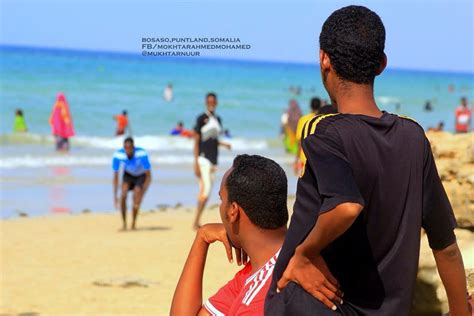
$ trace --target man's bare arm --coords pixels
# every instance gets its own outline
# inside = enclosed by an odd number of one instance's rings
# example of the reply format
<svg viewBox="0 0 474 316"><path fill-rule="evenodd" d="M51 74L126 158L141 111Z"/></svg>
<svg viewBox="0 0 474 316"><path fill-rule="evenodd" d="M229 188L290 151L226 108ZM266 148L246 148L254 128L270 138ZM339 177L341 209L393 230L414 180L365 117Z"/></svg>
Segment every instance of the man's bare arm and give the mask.
<svg viewBox="0 0 474 316"><path fill-rule="evenodd" d="M357 203L342 203L333 209L320 215L314 227L303 243L296 248L295 252L277 285L278 289L284 288L291 281L297 283L305 290L323 303L329 308L335 310L336 306L334 302L342 302L338 281L332 275L320 253L325 248L332 242L344 233L354 222L364 207Z"/></svg>
<svg viewBox="0 0 474 316"><path fill-rule="evenodd" d="M363 206L357 203L343 203L331 210L320 215L314 227L303 243L297 247L296 251L308 257L317 255L332 242L344 233L354 222L359 215L363 208Z"/></svg>
<svg viewBox="0 0 474 316"><path fill-rule="evenodd" d="M171 316L192 315L209 315L206 309L202 307L202 291L203 275L208 249L210 244L219 241L224 245L229 262L233 261L232 249L223 224L206 224L199 229L189 254L174 294L173 300L170 313Z"/></svg>
<svg viewBox="0 0 474 316"><path fill-rule="evenodd" d="M170 314L171 316L192 315L197 315L202 307L202 291L203 275L209 244L206 243L197 235L190 251L174 294Z"/></svg>
<svg viewBox="0 0 474 316"><path fill-rule="evenodd" d="M434 257L436 262L437 268L447 294L450 311L450 316L469 315L467 299L467 288L464 267L461 253L456 242L441 250L433 250Z"/></svg>

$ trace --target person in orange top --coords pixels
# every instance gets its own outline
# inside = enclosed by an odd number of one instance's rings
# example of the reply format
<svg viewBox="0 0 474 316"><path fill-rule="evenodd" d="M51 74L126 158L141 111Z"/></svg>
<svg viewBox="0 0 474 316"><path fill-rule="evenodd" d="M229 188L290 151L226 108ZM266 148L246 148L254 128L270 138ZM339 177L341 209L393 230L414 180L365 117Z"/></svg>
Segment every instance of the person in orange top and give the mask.
<svg viewBox="0 0 474 316"><path fill-rule="evenodd" d="M127 111L123 109L122 113L113 117L117 122L116 136L124 135L127 128L129 128L128 115Z"/></svg>
<svg viewBox="0 0 474 316"><path fill-rule="evenodd" d="M461 105L456 108L455 113L455 129L456 133L466 133L470 131L471 125L472 116L472 112L468 107L467 101L466 97L462 97L464 98L461 98Z"/></svg>

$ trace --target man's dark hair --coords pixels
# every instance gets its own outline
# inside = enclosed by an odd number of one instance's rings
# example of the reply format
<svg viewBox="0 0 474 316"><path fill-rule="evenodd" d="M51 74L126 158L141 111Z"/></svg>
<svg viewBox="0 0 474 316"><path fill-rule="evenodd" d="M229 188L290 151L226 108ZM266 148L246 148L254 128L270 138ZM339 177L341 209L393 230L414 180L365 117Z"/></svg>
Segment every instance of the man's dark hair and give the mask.
<svg viewBox="0 0 474 316"><path fill-rule="evenodd" d="M312 98L310 103L310 107L312 111L317 111L321 106L321 99L317 97L313 97L315 98Z"/></svg>
<svg viewBox="0 0 474 316"><path fill-rule="evenodd" d="M123 115L127 116L127 114L128 114L126 110L123 110L122 113Z"/></svg>
<svg viewBox="0 0 474 316"><path fill-rule="evenodd" d="M336 73L341 79L361 84L372 84L384 57L385 33L385 28L379 16L374 12L363 6L347 6L333 12L324 23L322 29L319 40L321 49L328 54L332 65Z"/></svg>
<svg viewBox="0 0 474 316"><path fill-rule="evenodd" d="M217 100L217 96L216 93L212 92L210 92L206 94L206 99L210 97L212 97L216 100Z"/></svg>
<svg viewBox="0 0 474 316"><path fill-rule="evenodd" d="M126 139L125 137L124 144L125 145L127 143L131 143L132 147L134 145L134 141L132 137L127 137Z"/></svg>
<svg viewBox="0 0 474 316"><path fill-rule="evenodd" d="M228 192L228 198L229 202L235 202L240 205L253 224L263 229L276 229L286 225L288 220L287 199L287 178L283 169L274 161L270 159L256 155L248 155L238 155L234 160L231 173L228 176L225 184Z"/></svg>

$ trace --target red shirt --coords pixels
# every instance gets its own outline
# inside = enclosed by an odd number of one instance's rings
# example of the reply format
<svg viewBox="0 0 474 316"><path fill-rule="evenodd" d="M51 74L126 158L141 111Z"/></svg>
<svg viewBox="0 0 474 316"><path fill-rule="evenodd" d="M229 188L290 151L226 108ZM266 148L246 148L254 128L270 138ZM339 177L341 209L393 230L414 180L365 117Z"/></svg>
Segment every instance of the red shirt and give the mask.
<svg viewBox="0 0 474 316"><path fill-rule="evenodd" d="M459 106L456 110L455 114L456 120L456 127L455 125L456 132L468 132L470 128L471 114L472 116L471 110L467 107Z"/></svg>
<svg viewBox="0 0 474 316"><path fill-rule="evenodd" d="M273 271L279 252L276 253L270 260L255 273L251 274L252 268L250 262L246 264L244 268L237 273L232 279L215 294L207 300L204 304L205 309L212 315L220 316L223 315L229 316L238 315L263 315L265 299L271 282Z"/></svg>

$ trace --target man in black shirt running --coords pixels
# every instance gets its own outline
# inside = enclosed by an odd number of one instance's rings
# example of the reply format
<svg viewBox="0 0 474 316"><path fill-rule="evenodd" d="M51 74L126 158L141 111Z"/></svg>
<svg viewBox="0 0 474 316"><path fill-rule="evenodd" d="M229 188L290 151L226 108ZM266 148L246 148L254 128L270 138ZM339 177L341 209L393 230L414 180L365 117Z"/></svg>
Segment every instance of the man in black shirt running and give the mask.
<svg viewBox="0 0 474 316"><path fill-rule="evenodd" d="M302 147L307 160L298 183L294 212L288 232L274 271L272 284L266 298L265 315L409 315L418 266L421 227L425 230L436 261L438 270L447 293L451 315L468 315L466 285L462 259L453 230L456 224L453 212L439 177L429 143L422 128L412 120L380 111L375 102L373 91L374 78L385 69L387 61L384 51L385 29L378 15L363 6L349 6L336 11L324 23L320 36L320 67L324 85L339 114L317 115L303 127Z"/></svg>

